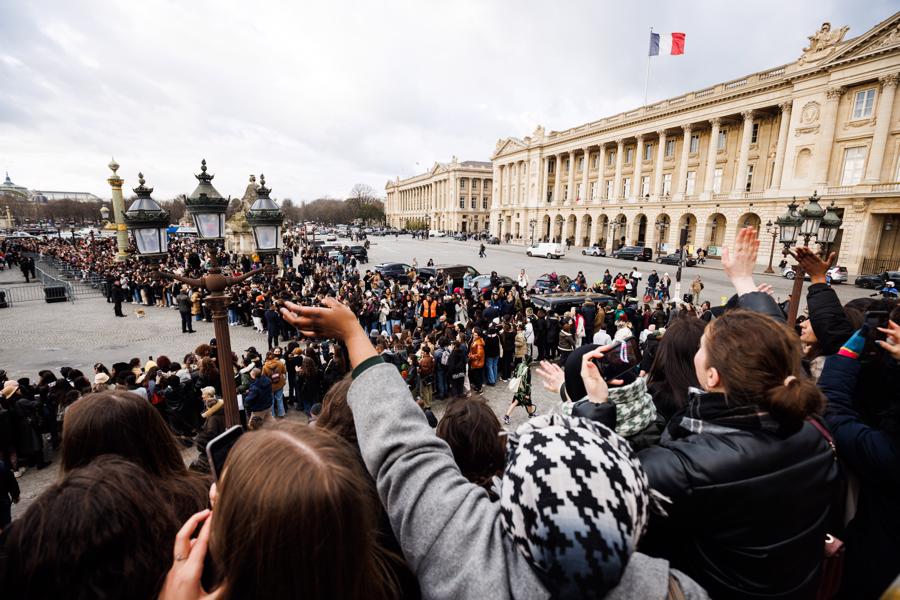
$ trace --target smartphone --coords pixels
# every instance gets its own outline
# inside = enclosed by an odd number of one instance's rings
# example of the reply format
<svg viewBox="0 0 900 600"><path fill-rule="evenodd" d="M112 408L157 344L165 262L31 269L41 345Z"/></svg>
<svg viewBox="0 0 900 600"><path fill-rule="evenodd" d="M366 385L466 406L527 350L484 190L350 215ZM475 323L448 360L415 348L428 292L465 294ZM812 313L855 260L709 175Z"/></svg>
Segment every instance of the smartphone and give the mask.
<svg viewBox="0 0 900 600"><path fill-rule="evenodd" d="M867 311L864 315L864 324L868 326L868 332L862 355L869 358L874 357L880 348L876 341L886 339L886 334L878 330L878 328L887 328L889 316L888 311Z"/></svg>
<svg viewBox="0 0 900 600"><path fill-rule="evenodd" d="M603 358L593 360L598 369L606 382L622 379L626 384L634 381L637 372L636 368L640 362L640 358L637 346L637 339L632 337L624 341L616 341L609 350L605 352Z"/></svg>
<svg viewBox="0 0 900 600"><path fill-rule="evenodd" d="M215 479L218 480L224 468L227 456L231 449L242 434L243 430L239 424L228 429L208 443L206 448L206 452L211 471Z"/></svg>

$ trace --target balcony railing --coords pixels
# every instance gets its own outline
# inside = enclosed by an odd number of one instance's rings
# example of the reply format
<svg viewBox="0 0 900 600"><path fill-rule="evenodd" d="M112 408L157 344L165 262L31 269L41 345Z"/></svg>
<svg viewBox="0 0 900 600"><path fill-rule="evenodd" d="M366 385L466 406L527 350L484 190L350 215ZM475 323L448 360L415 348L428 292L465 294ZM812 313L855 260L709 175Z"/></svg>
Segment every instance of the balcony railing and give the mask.
<svg viewBox="0 0 900 600"><path fill-rule="evenodd" d="M896 192L900 192L900 182L894 182L892 183L876 184L872 186L872 193Z"/></svg>
<svg viewBox="0 0 900 600"><path fill-rule="evenodd" d="M763 191L746 191L742 193L742 199L746 200L750 200L761 199L765 196Z"/></svg>
<svg viewBox="0 0 900 600"><path fill-rule="evenodd" d="M846 185L844 186L827 186L824 192L824 195L845 195L852 194L858 190L862 186L854 185Z"/></svg>

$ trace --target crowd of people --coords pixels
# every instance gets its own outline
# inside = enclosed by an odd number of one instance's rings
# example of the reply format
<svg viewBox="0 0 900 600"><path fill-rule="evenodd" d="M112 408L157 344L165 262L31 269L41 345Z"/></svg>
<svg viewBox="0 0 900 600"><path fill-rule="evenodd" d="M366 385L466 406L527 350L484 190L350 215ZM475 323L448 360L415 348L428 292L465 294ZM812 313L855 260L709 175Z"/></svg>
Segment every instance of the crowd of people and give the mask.
<svg viewBox="0 0 900 600"><path fill-rule="evenodd" d="M484 289L446 275L385 277L345 255L333 257L288 232L281 266L229 289L231 325L255 327L266 341L232 356L238 405L245 430L213 481L205 444L227 429L216 339L183 356L97 363L90 374L69 367L28 377L0 371L0 589L7 598L276 598L879 598L900 575L900 367L900 311L895 300L864 298L842 305L826 280L829 262L801 247L795 257L810 277L807 313L795 330L786 327L783 307L752 276L759 244L754 230L744 229L721 259L736 294L724 306L668 301L671 282L653 272L610 274L592 285L579 275L550 289L609 291L605 301L592 296L563 311L536 309L524 270L512 287L494 277ZM182 314L182 330L209 316L202 291L157 277L140 261L116 262L111 241L24 241L2 248L9 259L46 255L108 282L109 301L175 308ZM193 240L174 242L162 268L189 276L199 276L214 263L234 273L251 271L261 260L215 250L211 257ZM60 478L11 523L10 504L20 499L16 475L47 464L48 446L58 448ZM489 386L506 387L511 401L505 414L498 416L482 397ZM531 375L555 400L550 410L537 411ZM513 431L508 425L517 406L525 409L526 422ZM702 286L688 288L698 303Z"/></svg>

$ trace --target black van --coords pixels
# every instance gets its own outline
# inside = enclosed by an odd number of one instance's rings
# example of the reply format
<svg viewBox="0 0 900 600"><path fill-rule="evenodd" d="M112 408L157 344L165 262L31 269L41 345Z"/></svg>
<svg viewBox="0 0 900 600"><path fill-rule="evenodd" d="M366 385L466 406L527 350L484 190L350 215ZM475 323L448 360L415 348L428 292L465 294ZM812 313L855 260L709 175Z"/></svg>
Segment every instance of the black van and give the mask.
<svg viewBox="0 0 900 600"><path fill-rule="evenodd" d="M612 257L625 260L643 261L647 262L652 260L652 255L653 253L651 248L639 246L623 246L613 252Z"/></svg>
<svg viewBox="0 0 900 600"><path fill-rule="evenodd" d="M417 271L418 279L424 282L431 278L436 276L438 270L443 270L445 276L453 278L453 287L457 287L462 288L464 277L467 273L473 278L479 275L479 271L470 265L452 264L441 264L428 267L420 267Z"/></svg>

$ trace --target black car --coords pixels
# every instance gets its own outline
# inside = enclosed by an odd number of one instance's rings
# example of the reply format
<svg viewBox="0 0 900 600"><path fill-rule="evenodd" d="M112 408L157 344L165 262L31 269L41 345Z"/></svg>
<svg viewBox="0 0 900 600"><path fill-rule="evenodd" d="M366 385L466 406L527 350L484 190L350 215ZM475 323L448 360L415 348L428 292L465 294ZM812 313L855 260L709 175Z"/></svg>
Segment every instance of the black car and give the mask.
<svg viewBox="0 0 900 600"><path fill-rule="evenodd" d="M408 273L412 268L410 265L403 263L387 262L389 263L381 263L375 266L375 271L381 275L385 279L391 278L402 284L410 284Z"/></svg>
<svg viewBox="0 0 900 600"><path fill-rule="evenodd" d="M648 261L652 260L652 249L650 248L639 246L624 246L612 252L612 257L625 260L644 261Z"/></svg>
<svg viewBox="0 0 900 600"><path fill-rule="evenodd" d="M359 262L363 263L367 263L368 261L367 251L365 247L361 245L355 245L349 247L349 251L351 255L355 257Z"/></svg>
<svg viewBox="0 0 900 600"><path fill-rule="evenodd" d="M446 277L452 277L453 281L453 288L457 287L462 288L465 275L467 273L473 278L478 276L479 272L473 267L469 265L453 264L441 264L428 267L420 267L417 271L417 275L419 280L424 282L437 275L437 270L443 270Z"/></svg>
<svg viewBox="0 0 900 600"><path fill-rule="evenodd" d="M499 237L493 236L495 237L491 237L487 240L487 244L492 245L499 245L500 241Z"/></svg>
<svg viewBox="0 0 900 600"><path fill-rule="evenodd" d="M560 314L570 310L574 307L581 307L588 298L599 306L616 308L617 302L615 298L605 294L593 292L560 292L531 297L531 302L535 310L539 309L543 309L548 312L553 312Z"/></svg>
<svg viewBox="0 0 900 600"><path fill-rule="evenodd" d="M483 274L472 278L471 285L472 288L481 291L488 287L492 288L497 287L501 288L507 291L516 286L517 285L517 281L510 277L503 275L498 275L493 283L491 281L491 275L487 274Z"/></svg>
<svg viewBox="0 0 900 600"><path fill-rule="evenodd" d="M856 278L855 283L857 287L872 289L879 289L883 288L886 281L893 281L896 285L900 285L900 271L886 271L879 274L873 274L861 275Z"/></svg>
<svg viewBox="0 0 900 600"><path fill-rule="evenodd" d="M670 254L657 257L656 261L658 264L675 265L677 266L680 262L682 253L676 252ZM689 256L685 257L685 266L692 267L696 265L697 263L695 259Z"/></svg>

